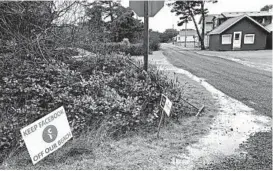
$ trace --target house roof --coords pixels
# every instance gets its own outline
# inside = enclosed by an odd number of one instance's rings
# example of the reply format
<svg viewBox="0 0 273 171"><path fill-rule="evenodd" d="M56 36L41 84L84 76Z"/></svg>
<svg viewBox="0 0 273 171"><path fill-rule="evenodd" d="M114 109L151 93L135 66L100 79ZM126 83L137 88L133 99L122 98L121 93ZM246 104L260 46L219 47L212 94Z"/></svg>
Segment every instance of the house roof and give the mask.
<svg viewBox="0 0 273 171"><path fill-rule="evenodd" d="M209 22L213 22L213 18L218 16L222 14L207 14L205 17L205 23ZM199 21L198 24L201 24L202 22L202 16L201 16Z"/></svg>
<svg viewBox="0 0 273 171"><path fill-rule="evenodd" d="M273 16L273 15L271 11L245 11L243 12L224 12L220 14L207 14L205 17L205 22L212 22L214 17L219 18L226 18L224 17L228 18L239 17L237 16L245 15L245 14L251 17L266 16ZM202 16L201 16L199 21L198 24L201 24L202 22Z"/></svg>
<svg viewBox="0 0 273 171"><path fill-rule="evenodd" d="M179 31L179 35L181 36L185 36L186 33L186 36L197 36L198 35L196 30L192 29L186 29L188 30L182 29L184 30Z"/></svg>
<svg viewBox="0 0 273 171"><path fill-rule="evenodd" d="M226 12L220 13L223 15L218 17L221 18L228 17L226 18L237 17L242 15L246 15L245 14L251 17L264 16L271 16L273 15L272 12L266 11L248 11L243 12Z"/></svg>
<svg viewBox="0 0 273 171"><path fill-rule="evenodd" d="M273 30L273 28L272 23L264 27L267 29L272 32Z"/></svg>
<svg viewBox="0 0 273 171"><path fill-rule="evenodd" d="M270 32L269 30L253 19L247 15L245 14L246 15L242 15L237 17L231 18L227 20L213 30L209 33L209 35L218 34L220 34L228 29L232 26L240 21L244 18L248 18L249 19L254 23L259 26L263 29L268 32Z"/></svg>

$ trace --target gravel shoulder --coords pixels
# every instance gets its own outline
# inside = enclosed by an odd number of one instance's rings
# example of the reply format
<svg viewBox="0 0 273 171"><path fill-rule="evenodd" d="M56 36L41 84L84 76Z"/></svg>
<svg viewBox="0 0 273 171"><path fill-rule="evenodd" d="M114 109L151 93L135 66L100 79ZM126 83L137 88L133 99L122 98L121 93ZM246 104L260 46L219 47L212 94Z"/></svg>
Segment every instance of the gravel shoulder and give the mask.
<svg viewBox="0 0 273 171"><path fill-rule="evenodd" d="M188 147L188 149L193 154L187 156L189 160L181 160L179 163L181 167L187 165L194 166L189 169L249 169L272 169L272 150L268 150L272 148L272 117L262 116L260 112L255 110L236 100L226 95L207 83L207 81L211 82L212 79L199 78L182 69L181 72L200 82L200 84L206 87L214 96L218 100L221 107L218 118L214 122L212 126L212 130L209 135L201 138L197 144ZM166 49L166 56L171 63L180 68L186 68L196 74L209 72L213 73L212 75L217 81L223 81L217 70L215 66L221 62L214 57L211 65L204 67L207 59L203 56L196 57L190 53L182 53L186 50L176 49ZM224 63L231 64L229 70L234 71L231 68L234 63L223 60ZM230 80L225 80L227 86ZM199 158L199 160L192 160L192 158ZM268 115L271 116L271 109ZM238 64L237 67L243 67ZM273 84L269 84L271 88ZM271 164L267 161L271 160ZM200 66L199 71L197 66ZM271 104L271 99L268 100ZM251 70L249 67L247 70ZM265 95L269 97L267 93Z"/></svg>
<svg viewBox="0 0 273 171"><path fill-rule="evenodd" d="M272 116L272 73L267 71L255 69L230 60L211 56L200 55L190 51L186 51L175 47L176 46L166 45L168 46L163 46L164 54L173 65L179 68L182 68L186 70L200 78L204 78L207 82L226 94L231 97L236 99L253 108L263 115Z"/></svg>
<svg viewBox="0 0 273 171"><path fill-rule="evenodd" d="M257 115L255 110L247 106L239 101L228 96L208 83L205 79L197 77L191 73L181 68L178 68L172 65L167 65L167 62L162 62L162 60L157 64L162 66L165 70L174 71L177 73L183 74L195 81L199 83L208 91L209 91L220 107L217 116L213 119L213 123L210 127L211 131L205 136L201 137L197 143L190 145L186 148L189 153L187 155L181 154L177 160L175 166L170 169L196 169L200 166L201 167L207 165L211 163L215 163L220 162L229 156L235 156L238 158L242 158L241 153L244 153L244 151L240 149L240 145L250 137L253 133L267 131L271 131L271 118L266 116ZM267 136L267 140L272 142L272 136L269 140ZM158 52L157 56L161 56L160 52ZM253 149L257 151L257 149Z"/></svg>

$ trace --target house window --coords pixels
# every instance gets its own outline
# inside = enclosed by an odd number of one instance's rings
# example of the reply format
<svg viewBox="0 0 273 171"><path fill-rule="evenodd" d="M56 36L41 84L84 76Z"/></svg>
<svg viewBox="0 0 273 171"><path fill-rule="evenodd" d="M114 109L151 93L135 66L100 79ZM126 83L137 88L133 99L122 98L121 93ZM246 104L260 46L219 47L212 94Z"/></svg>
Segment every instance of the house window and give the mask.
<svg viewBox="0 0 273 171"><path fill-rule="evenodd" d="M235 40L239 40L240 37L240 33L235 33Z"/></svg>
<svg viewBox="0 0 273 171"><path fill-rule="evenodd" d="M226 35L222 35L222 44L231 44L231 40L232 36L231 34L224 34Z"/></svg>
<svg viewBox="0 0 273 171"><path fill-rule="evenodd" d="M254 44L255 34L245 34L244 37L244 44Z"/></svg>
<svg viewBox="0 0 273 171"><path fill-rule="evenodd" d="M178 38L179 41L180 39L180 37L176 37Z"/></svg>

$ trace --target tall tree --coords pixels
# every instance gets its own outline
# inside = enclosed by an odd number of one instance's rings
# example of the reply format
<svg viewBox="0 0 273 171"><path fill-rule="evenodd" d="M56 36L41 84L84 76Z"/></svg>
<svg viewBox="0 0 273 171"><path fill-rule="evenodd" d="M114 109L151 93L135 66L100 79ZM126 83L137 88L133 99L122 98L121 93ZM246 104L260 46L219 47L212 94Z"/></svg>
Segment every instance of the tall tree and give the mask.
<svg viewBox="0 0 273 171"><path fill-rule="evenodd" d="M15 36L21 35L27 38L32 37L50 27L52 22L54 18L54 14L53 10L54 2L46 2L40 1L30 2L26 1L20 2L13 2L9 1L5 2L4 1L0 3L0 39L9 39Z"/></svg>
<svg viewBox="0 0 273 171"><path fill-rule="evenodd" d="M182 26L182 25L190 20L192 20L196 29L199 39L201 43L201 49L203 50L205 49L204 42L204 38L205 32L204 34L205 26L205 21L204 23L205 16L208 12L208 10L204 7L205 3L205 0L193 0L191 1L176 1L172 3L169 3L169 6L172 6L172 8L171 12L173 12L178 16L180 16L180 21L178 24L178 26ZM202 15L203 21L202 32L200 33L195 17L197 15ZM207 2L211 2L215 3L218 1L216 0L210 0Z"/></svg>
<svg viewBox="0 0 273 171"><path fill-rule="evenodd" d="M110 30L111 30L112 35L116 36L115 37L114 41L117 42L119 42L123 40L123 38L128 38L130 41L131 42L135 40L138 33L142 32L144 27L142 22L141 21L134 18L134 14L132 10L128 8L125 8L121 6L119 6L118 11L117 9L116 13L118 17L114 19L114 20L111 24Z"/></svg>
<svg viewBox="0 0 273 171"><path fill-rule="evenodd" d="M268 11L273 8L273 5L266 5L259 10L261 11Z"/></svg>

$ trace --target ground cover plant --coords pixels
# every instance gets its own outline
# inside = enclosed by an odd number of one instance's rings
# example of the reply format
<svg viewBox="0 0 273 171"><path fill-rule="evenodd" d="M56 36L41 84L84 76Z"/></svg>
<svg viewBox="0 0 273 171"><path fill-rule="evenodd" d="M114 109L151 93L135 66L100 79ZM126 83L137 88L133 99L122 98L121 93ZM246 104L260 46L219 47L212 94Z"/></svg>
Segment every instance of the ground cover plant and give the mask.
<svg viewBox="0 0 273 171"><path fill-rule="evenodd" d="M141 130L150 131L154 131L158 123L161 110L159 104L162 93L166 94L174 103L172 111L172 118L176 119L180 116L191 115L185 108L183 101L180 98L183 91L175 81L169 81L153 67L148 73L142 70L140 64L139 66L133 63L129 56L113 54L107 55L98 55L95 57L88 57L80 60L71 58L62 58L58 57L45 59L39 58L34 61L9 54L1 55L2 66L1 71L0 85L1 125L0 134L1 140L0 148L2 161L10 155L15 150L24 146L20 133L20 129L54 110L60 106L64 106L75 137L79 136L90 130L98 129L102 124L106 125L107 135L117 138L131 131Z"/></svg>

